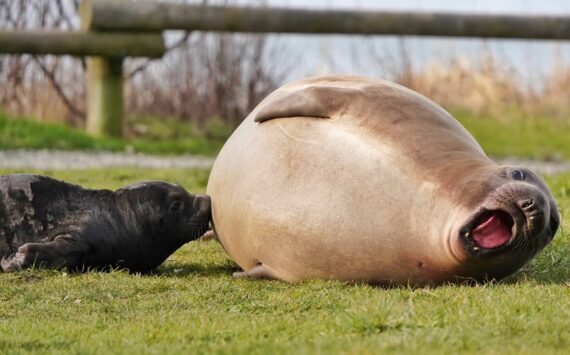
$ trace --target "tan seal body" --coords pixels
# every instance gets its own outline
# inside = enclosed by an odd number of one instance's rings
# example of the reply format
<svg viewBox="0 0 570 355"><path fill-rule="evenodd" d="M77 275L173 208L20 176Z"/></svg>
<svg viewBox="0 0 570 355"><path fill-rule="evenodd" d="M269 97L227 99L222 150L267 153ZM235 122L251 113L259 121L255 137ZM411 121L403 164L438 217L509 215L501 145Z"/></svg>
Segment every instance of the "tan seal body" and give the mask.
<svg viewBox="0 0 570 355"><path fill-rule="evenodd" d="M250 276L270 277L291 281L317 278L399 284L427 284L471 278L479 279L504 277L522 266L551 240L558 227L558 212L549 191L540 178L530 171L498 166L490 160L470 134L443 109L419 94L390 82L367 78L341 76L309 79L284 86L267 97L244 121L225 144L212 169L207 190L212 199L212 211L215 230L225 250ZM522 200L535 200L533 212L526 213L519 206ZM531 223L531 215L540 209L540 221ZM513 232L507 242L507 229Z"/></svg>

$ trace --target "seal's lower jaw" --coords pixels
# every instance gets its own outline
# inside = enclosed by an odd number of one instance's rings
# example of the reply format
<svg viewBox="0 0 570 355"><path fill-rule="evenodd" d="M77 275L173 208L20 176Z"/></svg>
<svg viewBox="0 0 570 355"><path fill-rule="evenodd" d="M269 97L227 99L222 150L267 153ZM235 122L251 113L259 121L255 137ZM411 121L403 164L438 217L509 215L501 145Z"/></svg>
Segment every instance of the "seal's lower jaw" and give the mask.
<svg viewBox="0 0 570 355"><path fill-rule="evenodd" d="M483 209L477 213L471 219L460 231L462 243L469 254L476 256L484 256L493 255L506 249L512 244L515 238L517 230L515 219L511 214L503 210L493 210Z"/></svg>

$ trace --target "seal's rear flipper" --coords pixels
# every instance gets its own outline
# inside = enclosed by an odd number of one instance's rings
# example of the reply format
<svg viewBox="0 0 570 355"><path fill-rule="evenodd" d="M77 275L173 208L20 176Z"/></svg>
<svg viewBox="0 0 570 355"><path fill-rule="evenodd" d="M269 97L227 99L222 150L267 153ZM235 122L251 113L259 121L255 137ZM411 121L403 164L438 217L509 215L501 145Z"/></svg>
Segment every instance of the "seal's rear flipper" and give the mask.
<svg viewBox="0 0 570 355"><path fill-rule="evenodd" d="M249 270L240 272L233 273L233 277L238 278L244 278L246 277L256 279L272 279L276 280L278 279L271 270L264 265L260 263Z"/></svg>
<svg viewBox="0 0 570 355"><path fill-rule="evenodd" d="M324 86L311 86L296 90L291 92L282 97L275 100L271 100L258 111L254 117L254 121L260 123L270 120L280 118L297 117L320 118L326 119L330 118L337 113L349 103L355 103L353 102L364 95L360 90L347 88Z"/></svg>
<svg viewBox="0 0 570 355"><path fill-rule="evenodd" d="M2 271L6 272L17 271L21 269L21 265L23 264L24 255L20 253L13 253L10 255L4 256L0 261L0 266L2 270Z"/></svg>
<svg viewBox="0 0 570 355"><path fill-rule="evenodd" d="M89 252L90 246L80 239L68 234L64 234L56 237L53 241L44 243L27 243L21 246L15 254L8 258L2 258L0 265L5 272L12 271L17 271L25 268L34 267L59 268L65 267L72 268L79 266L83 261L84 256Z"/></svg>

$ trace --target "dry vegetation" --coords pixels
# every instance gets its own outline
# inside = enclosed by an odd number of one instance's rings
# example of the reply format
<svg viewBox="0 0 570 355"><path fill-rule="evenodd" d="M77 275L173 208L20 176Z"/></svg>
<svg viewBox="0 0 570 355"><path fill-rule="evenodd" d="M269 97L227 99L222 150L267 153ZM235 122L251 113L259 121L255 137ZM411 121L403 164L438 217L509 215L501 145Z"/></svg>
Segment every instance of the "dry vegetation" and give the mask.
<svg viewBox="0 0 570 355"><path fill-rule="evenodd" d="M126 110L129 115L171 117L203 127L214 117L230 126L235 126L264 96L286 80L287 65L283 62L274 63L284 57L275 42L262 35L229 35L168 32L166 37L169 51L162 60L130 59L125 62L126 84ZM570 68L560 60L550 77L544 78L543 90L532 88L509 66L501 63L488 52L483 52L476 64L465 57L459 57L449 62L433 61L415 72L403 39L402 52L388 63L384 59L376 62L384 75L422 93L449 109L464 109L477 114L483 113L495 117L506 117L515 112L517 117L551 116L565 119L570 110L569 102ZM11 114L36 118L40 120L63 121L77 127L83 126L85 106L85 65L84 60L66 57L0 56L0 107ZM76 29L79 25L77 14L79 0L0 0L0 28L47 28ZM139 134L136 129L129 129L130 136Z"/></svg>
<svg viewBox="0 0 570 355"><path fill-rule="evenodd" d="M0 60L0 108L14 114L34 117L43 120L48 118L61 120L78 125L84 116L84 103L85 90L83 85L85 64L82 60L69 58L59 58L51 56L37 57L27 55L21 56L11 56L1 55ZM21 0L0 0L0 28L14 30L40 28L60 29L64 30L77 28L79 24L77 14L79 0L57 0L53 1Z"/></svg>
<svg viewBox="0 0 570 355"><path fill-rule="evenodd" d="M200 33L191 35L184 35L170 46L171 50L162 60L149 63L145 61L138 67L133 63L130 78L127 87L127 110L131 113L141 115L166 116L173 117L203 126L210 118L222 119L231 126L238 124L254 106L283 80L283 71L269 66L266 57L272 51L264 35L211 35Z"/></svg>
<svg viewBox="0 0 570 355"><path fill-rule="evenodd" d="M284 66L269 66L266 58L272 51L265 36L259 35L215 35L168 32L166 36L168 53L159 61L151 61L144 59L128 59L125 64L126 82L126 108L128 114L173 117L202 126L211 118L223 119L230 126L234 125L283 80ZM79 127L83 124L85 108L85 64L83 59L60 57L7 56L0 56L0 107L13 115L34 117L41 120L62 121ZM61 29L75 29L79 27L78 10L79 0L58 0L50 1L28 0L0 0L0 29L56 28Z"/></svg>
<svg viewBox="0 0 570 355"><path fill-rule="evenodd" d="M472 58L462 55L457 56L449 60L432 59L418 70L414 68L405 39L402 39L399 45L400 49L398 58L382 56L374 48L370 49L371 56L379 68L379 74L419 92L445 107L454 110L464 110L476 115L484 115L501 120L544 117L565 121L570 111L570 67L564 61L560 55L553 60L554 69L547 75L543 77L538 85L532 83L512 66L504 63L492 54L484 44L481 45L481 54L479 58Z"/></svg>
<svg viewBox="0 0 570 355"><path fill-rule="evenodd" d="M462 108L475 112L482 112L489 109L500 110L506 107L515 106L521 107L535 100L534 94L519 84L516 76L507 69L499 67L495 59L491 56L487 56L482 65L476 66L465 57L458 57L447 63L436 61L429 63L423 72L404 72L399 81L408 87L423 93L435 101L447 107Z"/></svg>

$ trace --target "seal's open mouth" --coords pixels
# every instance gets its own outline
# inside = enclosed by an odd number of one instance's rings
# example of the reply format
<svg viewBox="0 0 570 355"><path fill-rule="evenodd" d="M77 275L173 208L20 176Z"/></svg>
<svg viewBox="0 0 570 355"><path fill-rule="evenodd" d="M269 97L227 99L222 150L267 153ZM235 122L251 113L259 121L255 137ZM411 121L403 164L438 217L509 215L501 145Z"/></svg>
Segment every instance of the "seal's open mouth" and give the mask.
<svg viewBox="0 0 570 355"><path fill-rule="evenodd" d="M460 229L461 242L471 255L482 257L491 256L508 249L515 238L517 228L515 222L517 217L504 210L495 209L491 210L483 208L478 211L464 227Z"/></svg>
<svg viewBox="0 0 570 355"><path fill-rule="evenodd" d="M461 230L465 241L472 251L477 253L484 250L497 250L509 244L512 239L514 234L513 229L515 222L512 216L507 212L500 210L489 210L483 209Z"/></svg>
<svg viewBox="0 0 570 355"><path fill-rule="evenodd" d="M493 249L501 247L509 243L513 235L512 228L514 224L513 218L506 212L498 210L486 211L476 220L471 233L472 238L475 246L488 249Z"/></svg>

